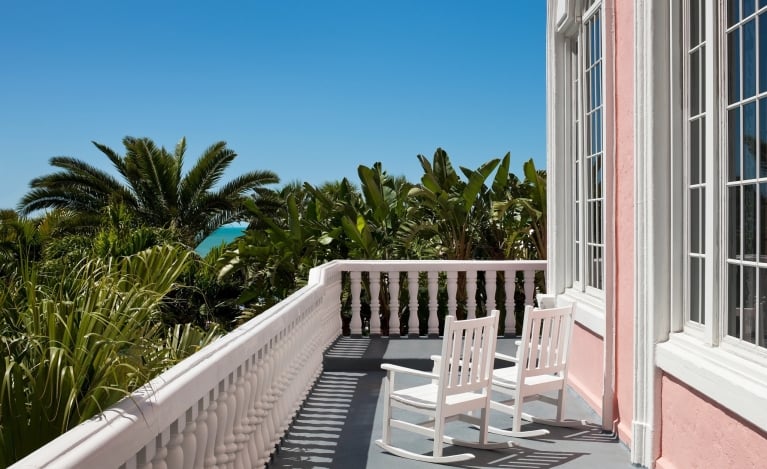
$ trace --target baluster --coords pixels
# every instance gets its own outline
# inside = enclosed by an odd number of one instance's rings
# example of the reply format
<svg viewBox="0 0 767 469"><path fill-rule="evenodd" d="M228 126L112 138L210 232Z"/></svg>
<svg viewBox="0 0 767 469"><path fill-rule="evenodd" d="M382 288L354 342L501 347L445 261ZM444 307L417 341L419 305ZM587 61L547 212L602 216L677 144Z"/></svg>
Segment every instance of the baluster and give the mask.
<svg viewBox="0 0 767 469"><path fill-rule="evenodd" d="M456 317L456 319L460 319L457 313L457 301L456 297L457 287L458 272L452 271L446 272L448 300L447 301L447 314Z"/></svg>
<svg viewBox="0 0 767 469"><path fill-rule="evenodd" d="M271 405L270 416L272 424L270 439L270 447L274 450L279 443L282 432L283 419L281 398L283 397L281 384L284 378L285 371L290 365L285 362L283 354L284 338L284 331L280 330L275 338L275 344L272 351L272 362L273 372L269 394Z"/></svg>
<svg viewBox="0 0 767 469"><path fill-rule="evenodd" d="M476 318L476 309L477 305L476 301L477 281L477 270L466 271L466 279L467 301L467 318L471 319Z"/></svg>
<svg viewBox="0 0 767 469"><path fill-rule="evenodd" d="M137 455L136 459L137 465L137 469L152 469L152 459L154 455L154 450L156 446L156 442L157 441L153 440L141 449ZM151 452L148 450L152 450Z"/></svg>
<svg viewBox="0 0 767 469"><path fill-rule="evenodd" d="M350 274L351 309L351 314L350 331L352 336L362 336L361 302L360 296L361 294L361 272L357 271L352 271Z"/></svg>
<svg viewBox="0 0 767 469"><path fill-rule="evenodd" d="M172 467L181 467L185 469L189 469L193 468L196 460L197 446L197 432L198 428L196 420L195 406L191 406L185 413L185 423L182 435L182 444L181 448L183 460L182 465Z"/></svg>
<svg viewBox="0 0 767 469"><path fill-rule="evenodd" d="M507 336L511 336L516 335L515 299L516 287L516 270L509 270L505 272L506 309L506 314L504 326L504 334Z"/></svg>
<svg viewBox="0 0 767 469"><path fill-rule="evenodd" d="M166 467L177 468L183 467L183 463L184 457L182 445L184 436L179 430L179 421L177 420L171 424L170 429L169 438L167 446L167 454L165 459L166 463ZM186 424L186 412L183 417Z"/></svg>
<svg viewBox="0 0 767 469"><path fill-rule="evenodd" d="M258 357L256 353L250 358L251 363L248 376L249 388L249 402L246 415L248 423L248 427L246 443L246 450L248 454L249 466L254 467L258 459L257 434L259 418L258 413Z"/></svg>
<svg viewBox="0 0 767 469"><path fill-rule="evenodd" d="M167 430L162 432L155 437L155 453L151 461L151 465L148 466L154 469L168 469L166 459L168 451L163 441L167 441L169 438L165 435L169 435L169 431Z"/></svg>
<svg viewBox="0 0 767 469"><path fill-rule="evenodd" d="M400 276L399 272L388 272L389 284L390 303L389 312L389 336L400 336L399 302Z"/></svg>
<svg viewBox="0 0 767 469"><path fill-rule="evenodd" d="M197 406L198 410L196 422L196 429L195 434L197 445L194 458L194 463L192 467L203 467L205 463L209 440L208 429L208 410L210 399L205 396L198 401Z"/></svg>
<svg viewBox="0 0 767 469"><path fill-rule="evenodd" d="M258 351L258 365L256 383L257 383L256 394L256 414L257 420L256 424L255 437L256 457L255 461L257 466L263 466L268 461L267 448L268 448L265 436L267 432L266 426L267 412L265 408L265 400L268 383L268 370L266 366L266 361L267 345Z"/></svg>
<svg viewBox="0 0 767 469"><path fill-rule="evenodd" d="M279 363L285 364L278 382L278 402L280 427L277 437L279 441L288 427L292 419L293 403L292 399L293 395L293 387L290 386L300 368L300 363L295 363L301 359L300 348L296 354L292 345L296 337L294 333L296 331L294 326L290 326L281 332L280 357ZM293 354L288 352L293 350Z"/></svg>
<svg viewBox="0 0 767 469"><path fill-rule="evenodd" d="M489 314L492 310L496 309L496 287L497 277L496 271L486 271L485 275L486 297L487 295L486 304L486 313Z"/></svg>
<svg viewBox="0 0 767 469"><path fill-rule="evenodd" d="M370 336L381 336L380 304L380 300L379 296L380 290L380 272L369 272L370 298L370 308L371 312L370 323Z"/></svg>
<svg viewBox="0 0 767 469"><path fill-rule="evenodd" d="M219 391L217 405L217 417L218 425L216 437L216 445L215 449L216 465L220 467L226 467L228 460L228 455L226 441L227 435L229 431L230 412L229 405L229 389L232 386L227 386L227 381L232 379L232 374L230 373L227 378L219 382Z"/></svg>
<svg viewBox="0 0 767 469"><path fill-rule="evenodd" d="M237 390L237 386L236 370L230 376L227 394L227 420L225 437L224 442L226 449L226 459L224 465L230 469L234 469L234 463L236 459L237 453L236 437L234 429L237 421L238 406L239 402L236 395Z"/></svg>
<svg viewBox="0 0 767 469"><path fill-rule="evenodd" d="M250 447L249 443L252 435L252 416L250 412L253 404L253 389L251 377L253 368L253 361L252 355L246 360L242 377L241 396L237 396L243 400L238 401L239 423L239 431L236 435L237 453L237 458L235 461L235 467L239 469L252 467Z"/></svg>
<svg viewBox="0 0 767 469"><path fill-rule="evenodd" d="M525 304L533 306L535 297L534 293L535 291L535 270L524 270L524 282Z"/></svg>
<svg viewBox="0 0 767 469"><path fill-rule="evenodd" d="M439 273L434 271L428 271L428 284L429 306L428 331L428 335L439 335L438 305L438 279Z"/></svg>
<svg viewBox="0 0 767 469"><path fill-rule="evenodd" d="M408 335L412 337L418 337L420 334L420 326L418 314L418 300L419 278L419 272L415 271L415 272L412 271L408 273L409 308Z"/></svg>
<svg viewBox="0 0 767 469"><path fill-rule="evenodd" d="M275 416L275 409L277 397L276 388L276 382L279 376L278 371L280 364L276 356L279 345L277 338L270 339L270 346L266 361L268 372L268 381L265 394L264 403L264 407L267 412L265 429L266 427L267 432L265 436L266 447L268 452L267 459L275 449L275 435L278 430L278 420Z"/></svg>
<svg viewBox="0 0 767 469"><path fill-rule="evenodd" d="M216 467L216 444L218 428L218 418L217 409L218 405L217 398L217 393L218 387L215 387L209 391L209 401L206 414L207 418L207 424L208 436L206 444L206 453L204 463L206 467Z"/></svg>
<svg viewBox="0 0 767 469"><path fill-rule="evenodd" d="M237 368L237 379L235 382L235 389L232 398L235 409L234 415L232 443L234 447L233 452L234 457L232 458L233 466L239 469L250 466L248 464L244 464L242 459L247 458L247 453L245 450L245 444L247 440L247 428L248 422L246 417L248 390L249 384L245 377L246 373L248 372L247 368L250 358L246 362Z"/></svg>

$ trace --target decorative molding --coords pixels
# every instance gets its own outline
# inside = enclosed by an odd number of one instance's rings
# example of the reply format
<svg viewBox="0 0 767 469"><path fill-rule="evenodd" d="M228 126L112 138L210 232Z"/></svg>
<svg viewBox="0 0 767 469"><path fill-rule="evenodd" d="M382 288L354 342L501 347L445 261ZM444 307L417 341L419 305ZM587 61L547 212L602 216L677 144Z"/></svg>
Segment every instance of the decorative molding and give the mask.
<svg viewBox="0 0 767 469"><path fill-rule="evenodd" d="M577 14L581 9L581 0L556 0L554 7L554 15L557 33L568 35L572 34L577 29L579 20Z"/></svg>

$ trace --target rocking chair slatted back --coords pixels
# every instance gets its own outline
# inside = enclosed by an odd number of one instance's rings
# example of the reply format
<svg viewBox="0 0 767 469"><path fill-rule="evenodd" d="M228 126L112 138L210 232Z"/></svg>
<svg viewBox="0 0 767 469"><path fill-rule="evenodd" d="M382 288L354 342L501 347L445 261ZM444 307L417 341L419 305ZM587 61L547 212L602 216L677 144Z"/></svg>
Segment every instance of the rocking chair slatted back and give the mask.
<svg viewBox="0 0 767 469"><path fill-rule="evenodd" d="M566 370L570 334L573 320L570 307L539 310L533 310L532 306L528 306L525 315L529 316L529 320L524 322L518 355L519 362L518 369L520 378L533 376L559 374Z"/></svg>
<svg viewBox="0 0 767 469"><path fill-rule="evenodd" d="M473 319L460 321L461 327L455 328L453 324L455 320L452 316L447 316L445 328L446 334L443 340L442 357L439 374L444 383L441 389L445 396L454 394L479 391L483 389L489 389L493 368L497 330L497 318L494 322L490 317Z"/></svg>

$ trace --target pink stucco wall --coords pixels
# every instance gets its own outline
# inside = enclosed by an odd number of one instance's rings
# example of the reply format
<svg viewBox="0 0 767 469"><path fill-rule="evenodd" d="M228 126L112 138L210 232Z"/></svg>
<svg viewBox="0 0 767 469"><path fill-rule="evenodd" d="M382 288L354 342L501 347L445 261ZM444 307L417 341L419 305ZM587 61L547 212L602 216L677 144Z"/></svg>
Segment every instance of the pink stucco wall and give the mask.
<svg viewBox="0 0 767 469"><path fill-rule="evenodd" d="M570 360L568 366L568 381L571 387L599 414L602 410L603 371L604 353L604 344L602 339L576 322L572 337L572 342L570 350Z"/></svg>
<svg viewBox="0 0 767 469"><path fill-rule="evenodd" d="M709 468L750 468L765 467L767 454L767 434L743 421L669 375L664 375L662 379L662 419L661 458L656 462L656 467L662 469Z"/></svg>
<svg viewBox="0 0 767 469"><path fill-rule="evenodd" d="M633 415L633 389L634 367L633 358L634 300L634 237L635 229L634 216L634 80L634 2L614 1L615 21L615 148L615 286L614 295L616 335L615 361L616 371L616 408L617 428L621 440L627 443L631 441L631 426Z"/></svg>

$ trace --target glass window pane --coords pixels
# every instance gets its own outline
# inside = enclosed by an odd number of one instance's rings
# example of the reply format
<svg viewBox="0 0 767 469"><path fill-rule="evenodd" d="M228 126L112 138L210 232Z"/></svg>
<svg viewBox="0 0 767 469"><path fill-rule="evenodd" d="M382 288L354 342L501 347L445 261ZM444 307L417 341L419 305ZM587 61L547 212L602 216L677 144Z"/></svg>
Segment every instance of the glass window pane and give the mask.
<svg viewBox="0 0 767 469"><path fill-rule="evenodd" d="M743 288L742 292L743 296L742 300L743 304L742 312L743 332L742 339L755 344L756 333L756 318L755 314L756 298L756 267L743 266Z"/></svg>
<svg viewBox="0 0 767 469"><path fill-rule="evenodd" d="M705 253L706 233L706 228L705 230L706 222L705 197L705 187L700 187L700 198L701 210L700 214L701 220L700 243L700 247L701 253Z"/></svg>
<svg viewBox="0 0 767 469"><path fill-rule="evenodd" d="M759 7L761 8L765 6L767 6L767 0L759 0Z"/></svg>
<svg viewBox="0 0 767 469"><path fill-rule="evenodd" d="M690 110L691 117L700 113L701 92L699 86L701 81L700 68L700 58L703 52L699 49L690 54L690 86L689 90Z"/></svg>
<svg viewBox="0 0 767 469"><path fill-rule="evenodd" d="M593 65L596 59L596 51L595 47L596 41L594 22L593 21L589 23L589 48L590 52L589 57L589 63L588 61L589 67Z"/></svg>
<svg viewBox="0 0 767 469"><path fill-rule="evenodd" d="M740 18L739 9L740 0L728 0L728 26L733 25L738 22Z"/></svg>
<svg viewBox="0 0 767 469"><path fill-rule="evenodd" d="M700 42L699 33L700 29L699 25L700 25L699 19L700 17L700 0L690 0L690 12L689 16L690 20L690 36L689 40L690 44L690 48L695 46Z"/></svg>
<svg viewBox="0 0 767 469"><path fill-rule="evenodd" d="M759 101L759 134L758 157L759 176L763 178L767 177L767 99L763 99ZM767 37L767 29L765 32L765 37ZM767 62L767 56L764 61Z"/></svg>
<svg viewBox="0 0 767 469"><path fill-rule="evenodd" d="M600 60L602 57L602 49L601 26L601 17L597 14L594 21L595 27L595 40L596 60Z"/></svg>
<svg viewBox="0 0 767 469"><path fill-rule="evenodd" d="M756 24L754 20L750 20L742 26L743 42L743 88L742 99L754 96L756 91Z"/></svg>
<svg viewBox="0 0 767 469"><path fill-rule="evenodd" d="M737 181L740 177L740 145L741 141L740 134L740 108L733 108L728 113L728 122L729 126L728 131L728 138L729 142L728 149L728 181Z"/></svg>
<svg viewBox="0 0 767 469"><path fill-rule="evenodd" d="M757 339L757 344L763 347L767 344L767 268L759 268L759 294L758 315L757 319L758 323L757 331L759 331Z"/></svg>
<svg viewBox="0 0 767 469"><path fill-rule="evenodd" d="M728 312L727 331L728 335L739 338L740 334L740 265L729 264L727 269L728 273L728 306L727 310Z"/></svg>
<svg viewBox="0 0 767 469"><path fill-rule="evenodd" d="M603 101L602 90L601 83L602 85L602 66L601 62L595 66L594 73L596 78L595 87L595 103L596 103L595 107L601 106Z"/></svg>
<svg viewBox="0 0 767 469"><path fill-rule="evenodd" d="M697 189L691 189L689 195L689 218L690 253L701 253L700 233L701 229L700 218L701 209L700 211L700 191Z"/></svg>
<svg viewBox="0 0 767 469"><path fill-rule="evenodd" d="M700 312L702 287L700 271L701 259L694 257L689 258L690 264L689 292L690 296L689 300L690 304L689 309L689 320L696 322L700 322L701 315Z"/></svg>
<svg viewBox="0 0 767 469"><path fill-rule="evenodd" d="M701 183L705 183L706 179L706 167L705 160L706 162L705 144L706 140L705 121L705 115L700 120L701 135L700 140L700 151L699 155L701 163L700 168L701 178L700 176Z"/></svg>
<svg viewBox="0 0 767 469"><path fill-rule="evenodd" d="M696 119L690 123L690 138L689 153L688 157L689 161L689 172L690 184L697 184L701 182L700 174L701 160L700 150L701 150L700 120Z"/></svg>
<svg viewBox="0 0 767 469"><path fill-rule="evenodd" d="M756 253L757 239L757 209L756 184L748 184L743 187L743 217L742 221L743 237L743 259L749 261L757 261Z"/></svg>
<svg viewBox="0 0 767 469"><path fill-rule="evenodd" d="M767 263L767 183L763 183L759 184L759 212L760 216L758 237L760 244L759 252L760 254L760 262ZM763 293L767 296L767 289Z"/></svg>
<svg viewBox="0 0 767 469"><path fill-rule="evenodd" d="M741 206L740 187L730 187L728 190L728 204L727 208L728 216L728 229L727 233L728 243L728 258L733 259L741 259L741 246L740 242L741 234L740 218L741 212Z"/></svg>
<svg viewBox="0 0 767 469"><path fill-rule="evenodd" d="M745 180L750 180L756 178L756 146L757 142L756 135L756 103L752 102L743 107L743 151L742 170Z"/></svg>
<svg viewBox="0 0 767 469"><path fill-rule="evenodd" d="M603 150L603 132L602 113L602 109L600 108L595 111L596 117L597 136L596 147L597 145L596 152L600 154Z"/></svg>
<svg viewBox="0 0 767 469"><path fill-rule="evenodd" d="M745 18L749 16L755 12L755 1L757 0L743 0L742 11L742 17Z"/></svg>
<svg viewBox="0 0 767 469"><path fill-rule="evenodd" d="M728 34L728 73L729 103L731 104L740 100L740 34L738 28Z"/></svg>
<svg viewBox="0 0 767 469"><path fill-rule="evenodd" d="M706 112L706 102L705 97L706 89L705 70L705 47L700 47L701 54L700 82L700 86L701 90L700 95L700 104L701 112Z"/></svg>
<svg viewBox="0 0 767 469"><path fill-rule="evenodd" d="M767 91L767 14L759 14L759 86L760 92Z"/></svg>

